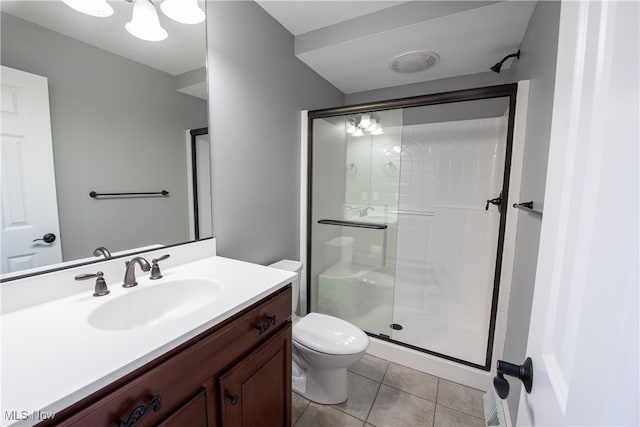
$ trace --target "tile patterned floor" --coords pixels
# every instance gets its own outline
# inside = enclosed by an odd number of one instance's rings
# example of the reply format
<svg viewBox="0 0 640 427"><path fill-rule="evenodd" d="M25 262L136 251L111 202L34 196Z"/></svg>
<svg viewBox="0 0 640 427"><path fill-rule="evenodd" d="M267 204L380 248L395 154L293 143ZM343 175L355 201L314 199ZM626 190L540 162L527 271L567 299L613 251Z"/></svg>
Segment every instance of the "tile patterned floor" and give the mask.
<svg viewBox="0 0 640 427"><path fill-rule="evenodd" d="M484 427L482 399L483 392L368 355L366 355L348 371L349 395L347 402L336 405L320 405L312 402L293 392L292 409L292 426L297 427L462 427Z"/></svg>

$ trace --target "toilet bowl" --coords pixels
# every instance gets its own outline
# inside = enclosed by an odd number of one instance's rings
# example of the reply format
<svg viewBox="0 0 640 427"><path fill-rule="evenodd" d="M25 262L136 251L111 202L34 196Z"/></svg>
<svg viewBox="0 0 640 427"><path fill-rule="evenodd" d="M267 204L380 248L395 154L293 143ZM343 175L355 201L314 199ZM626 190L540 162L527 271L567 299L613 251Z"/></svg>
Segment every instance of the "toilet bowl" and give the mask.
<svg viewBox="0 0 640 427"><path fill-rule="evenodd" d="M356 363L366 351L369 343L369 338L362 330L350 323L338 318L318 313L311 313L303 317L299 317L295 314L298 302L300 283L299 279L302 266L299 261L283 260L270 265L270 267L296 272L298 276L292 280L293 293L292 306L293 331L292 335L293 361L293 374L292 383L294 391L315 402L323 404L335 404L343 402L347 399L347 368Z"/></svg>

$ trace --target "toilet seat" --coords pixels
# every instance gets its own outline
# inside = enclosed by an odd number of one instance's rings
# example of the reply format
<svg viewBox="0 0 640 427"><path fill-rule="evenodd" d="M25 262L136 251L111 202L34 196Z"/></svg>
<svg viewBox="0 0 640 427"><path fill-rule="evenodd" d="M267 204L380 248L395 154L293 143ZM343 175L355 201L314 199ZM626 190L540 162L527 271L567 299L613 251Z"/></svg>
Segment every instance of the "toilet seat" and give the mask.
<svg viewBox="0 0 640 427"><path fill-rule="evenodd" d="M310 313L296 322L293 331L293 340L299 344L312 350L322 353L328 354L343 355L360 353L365 351L369 343L369 339L365 333L354 325L341 319L318 313Z"/></svg>

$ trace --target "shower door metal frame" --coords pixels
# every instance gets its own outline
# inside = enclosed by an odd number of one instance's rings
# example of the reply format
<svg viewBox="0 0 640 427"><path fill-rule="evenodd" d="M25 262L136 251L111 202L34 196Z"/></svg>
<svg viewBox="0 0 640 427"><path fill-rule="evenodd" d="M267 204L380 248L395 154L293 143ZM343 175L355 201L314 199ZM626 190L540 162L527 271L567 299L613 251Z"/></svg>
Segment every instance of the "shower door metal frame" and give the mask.
<svg viewBox="0 0 640 427"><path fill-rule="evenodd" d="M313 156L313 119L325 118L367 112L426 106L497 98L509 98L509 109L502 191L506 195L502 199L500 205L500 219L494 276L494 281L485 364L481 365L391 339L390 337L378 335L367 332L370 336L458 363L487 371L491 370L492 359L499 294L508 200L517 90L517 83L508 84L453 91L358 104L340 107L308 111L307 147L308 151L307 166L308 175L307 186L307 233L306 258L310 265L312 253L311 237L312 231L312 196ZM307 312L311 312L311 269L308 265L306 269L307 297Z"/></svg>

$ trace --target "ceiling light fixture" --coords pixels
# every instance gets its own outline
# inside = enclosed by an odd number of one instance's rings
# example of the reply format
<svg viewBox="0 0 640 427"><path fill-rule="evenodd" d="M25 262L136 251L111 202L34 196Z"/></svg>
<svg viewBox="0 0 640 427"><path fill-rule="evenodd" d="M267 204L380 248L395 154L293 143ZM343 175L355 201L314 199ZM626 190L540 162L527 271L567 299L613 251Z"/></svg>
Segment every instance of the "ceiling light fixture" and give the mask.
<svg viewBox="0 0 640 427"><path fill-rule="evenodd" d="M370 113L365 113L351 116L346 119L345 128L347 134L357 137L364 135L366 130L371 135L379 135L384 134L380 117L376 114Z"/></svg>
<svg viewBox="0 0 640 427"><path fill-rule="evenodd" d="M413 73L423 71L438 63L440 58L438 54L434 52L419 51L415 51L402 54L394 58L389 65L391 70L400 73Z"/></svg>
<svg viewBox="0 0 640 427"><path fill-rule="evenodd" d="M168 35L167 31L161 27L156 9L150 0L134 0L132 18L125 26L126 30L131 34L141 39L149 41L160 41L166 39Z"/></svg>
<svg viewBox="0 0 640 427"><path fill-rule="evenodd" d="M107 17L111 16L114 12L113 8L104 0L62 0L64 4L75 10L84 14L96 17Z"/></svg>
<svg viewBox="0 0 640 427"><path fill-rule="evenodd" d="M155 5L151 0L124 0L133 4L132 18L125 26L126 30L135 37L148 41L162 41L168 37L168 33L161 25ZM199 24L205 20L205 14L198 6L197 0L164 0L160 7L166 16L180 23L189 24ZM112 6L108 4L106 0L61 0L69 7L81 13L96 17L108 17L114 13Z"/></svg>
<svg viewBox="0 0 640 427"><path fill-rule="evenodd" d="M197 0L164 0L160 7L164 14L168 17L180 23L187 24L197 24L205 20L205 13L198 7Z"/></svg>

